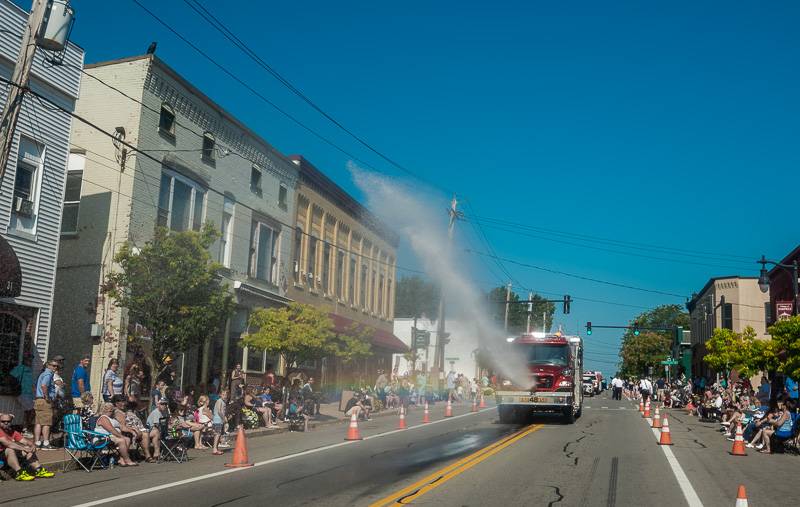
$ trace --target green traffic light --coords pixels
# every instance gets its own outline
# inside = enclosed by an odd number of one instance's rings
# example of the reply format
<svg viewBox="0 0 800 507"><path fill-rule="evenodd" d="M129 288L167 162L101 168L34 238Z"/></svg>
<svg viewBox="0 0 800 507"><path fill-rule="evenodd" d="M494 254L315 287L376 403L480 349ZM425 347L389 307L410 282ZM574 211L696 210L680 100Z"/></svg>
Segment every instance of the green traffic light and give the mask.
<svg viewBox="0 0 800 507"><path fill-rule="evenodd" d="M592 334L592 330L590 329L587 330L587 335L591 335Z"/></svg>
<svg viewBox="0 0 800 507"><path fill-rule="evenodd" d="M640 331L638 329L634 329L633 333L635 337L640 335Z"/></svg>

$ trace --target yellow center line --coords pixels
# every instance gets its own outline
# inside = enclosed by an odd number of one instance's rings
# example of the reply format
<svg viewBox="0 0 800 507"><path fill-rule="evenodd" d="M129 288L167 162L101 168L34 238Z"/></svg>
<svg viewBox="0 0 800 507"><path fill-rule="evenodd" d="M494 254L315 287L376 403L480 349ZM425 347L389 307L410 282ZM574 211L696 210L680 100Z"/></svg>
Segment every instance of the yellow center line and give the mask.
<svg viewBox="0 0 800 507"><path fill-rule="evenodd" d="M543 424L536 424L527 427L511 435L489 445L419 480L413 484L391 494L373 503L368 507L382 507L396 503L405 504L409 503L418 497L444 483L528 435L542 428Z"/></svg>

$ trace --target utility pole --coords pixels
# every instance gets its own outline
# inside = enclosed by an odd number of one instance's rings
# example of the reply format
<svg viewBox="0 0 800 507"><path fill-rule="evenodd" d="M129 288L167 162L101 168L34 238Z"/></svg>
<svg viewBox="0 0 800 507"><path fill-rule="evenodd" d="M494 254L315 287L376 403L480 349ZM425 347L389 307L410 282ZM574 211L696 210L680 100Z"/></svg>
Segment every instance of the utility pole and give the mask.
<svg viewBox="0 0 800 507"><path fill-rule="evenodd" d="M22 38L18 58L11 78L12 84L8 85L9 90L0 120L0 182L2 179L7 165L8 165L13 137L24 96L23 88L28 86L31 69L36 49L36 44L48 6L48 0L33 0L32 6Z"/></svg>
<svg viewBox="0 0 800 507"><path fill-rule="evenodd" d="M436 344L434 358L434 365L431 369L431 373L434 377L435 384L440 390L444 367L445 345L445 289L443 283L440 289L440 296L438 314ZM452 249L452 242L454 234L455 223L459 216L456 197L454 196L448 209L449 220L448 231L448 237L446 259L448 258Z"/></svg>
<svg viewBox="0 0 800 507"><path fill-rule="evenodd" d="M504 329L507 335L508 330L509 310L509 304L512 286L512 282L509 282L506 287L506 301L505 308L504 325Z"/></svg>
<svg viewBox="0 0 800 507"><path fill-rule="evenodd" d="M528 311L527 320L526 333L530 334L531 330L531 317L533 309L533 302L532 304L533 297L533 293L529 291L529 296ZM508 301L508 296L507 299Z"/></svg>
<svg viewBox="0 0 800 507"><path fill-rule="evenodd" d="M543 327L542 332L545 333L547 332L546 319L547 312L545 310L543 313Z"/></svg>

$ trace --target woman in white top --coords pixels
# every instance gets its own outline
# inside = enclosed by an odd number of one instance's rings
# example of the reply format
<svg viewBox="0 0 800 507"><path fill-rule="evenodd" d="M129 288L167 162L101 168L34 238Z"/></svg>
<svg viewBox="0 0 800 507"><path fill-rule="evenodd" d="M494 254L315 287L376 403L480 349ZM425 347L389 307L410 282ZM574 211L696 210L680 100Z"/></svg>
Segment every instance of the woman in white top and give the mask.
<svg viewBox="0 0 800 507"><path fill-rule="evenodd" d="M129 440L121 432L121 424L112 416L115 409L114 404L106 402L101 405L100 415L96 423L95 432L109 436L110 440L116 445L120 456L119 466L138 466L138 464L131 460L129 454Z"/></svg>
<svg viewBox="0 0 800 507"><path fill-rule="evenodd" d="M119 368L119 361L116 359L111 359L108 364L108 368L105 373L103 379L103 387L102 393L104 401L109 402L112 396L117 394L121 395L123 392L123 388L124 382L117 372Z"/></svg>
<svg viewBox="0 0 800 507"><path fill-rule="evenodd" d="M201 395L198 399L198 406L197 410L198 414L198 418L197 422L201 424L204 432L213 431L212 454L215 455L221 455L222 453L218 448L220 434L213 430L213 419L214 415L212 411L209 407L210 403L209 397L205 395Z"/></svg>

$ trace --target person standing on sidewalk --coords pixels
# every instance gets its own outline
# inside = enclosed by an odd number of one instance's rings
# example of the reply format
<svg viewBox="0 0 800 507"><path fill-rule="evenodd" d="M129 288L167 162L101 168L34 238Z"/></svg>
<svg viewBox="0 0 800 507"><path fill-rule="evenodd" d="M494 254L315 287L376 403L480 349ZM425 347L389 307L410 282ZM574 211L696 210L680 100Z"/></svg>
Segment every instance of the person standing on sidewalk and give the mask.
<svg viewBox="0 0 800 507"><path fill-rule="evenodd" d="M642 403L646 403L648 402L652 393L653 388L652 384L648 378L644 377L639 381L639 386L640 392L642 396Z"/></svg>
<svg viewBox="0 0 800 507"><path fill-rule="evenodd" d="M619 377L615 377L612 381L612 399L617 400L621 400L622 391L624 384L623 380Z"/></svg>
<svg viewBox="0 0 800 507"><path fill-rule="evenodd" d="M77 409L83 408L83 404L81 397L84 392L91 391L90 379L88 369L90 362L90 356L86 353L74 368L71 383L71 394L73 401L73 406Z"/></svg>
<svg viewBox="0 0 800 507"><path fill-rule="evenodd" d="M54 417L53 402L56 392L56 388L54 380L54 375L58 364L53 361L49 361L44 369L39 376L36 385L36 389L34 405L35 415L34 438L37 447L44 449L54 449L49 440L50 432Z"/></svg>

